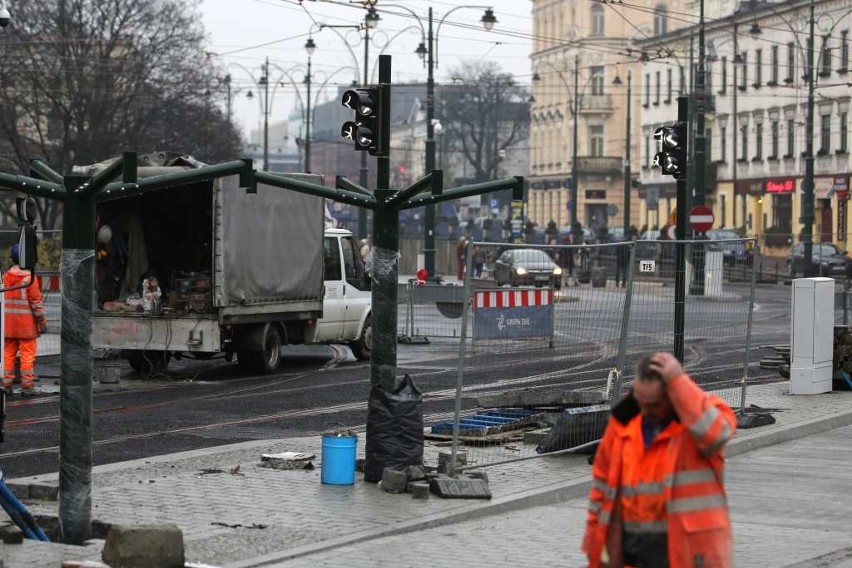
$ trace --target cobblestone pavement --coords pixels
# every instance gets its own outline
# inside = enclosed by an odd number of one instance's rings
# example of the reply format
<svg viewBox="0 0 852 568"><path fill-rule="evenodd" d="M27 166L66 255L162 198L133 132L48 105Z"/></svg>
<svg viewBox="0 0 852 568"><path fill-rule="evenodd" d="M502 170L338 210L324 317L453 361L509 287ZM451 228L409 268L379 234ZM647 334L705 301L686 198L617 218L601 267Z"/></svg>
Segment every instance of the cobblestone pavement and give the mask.
<svg viewBox="0 0 852 568"><path fill-rule="evenodd" d="M848 529L848 512L852 504L847 480L852 464L852 425L832 431L764 448L730 459L727 465L726 480L735 537L735 565L745 567L803 567L848 568L852 565L852 551ZM587 502L586 498L575 498L564 503L535 507L422 531L411 535L399 535L361 543L277 564L291 568L320 566L349 567L431 567L510 566L517 567L584 567L585 559L579 551L585 521Z"/></svg>
<svg viewBox="0 0 852 568"><path fill-rule="evenodd" d="M553 456L487 468L493 500L412 499L411 495L391 495L358 478L354 486L327 486L320 483L321 437L249 442L96 467L93 471L93 518L110 523L175 522L184 532L188 560L220 566L272 565L296 554L319 553L292 563L317 559L352 558L361 550L387 549L384 537L404 530L412 534L391 537L401 544L394 558L420 550L420 556L432 565L452 566L449 545L431 535L500 534L474 565L484 565L486 558L501 566L519 549L532 555L547 554L550 561L529 564L543 567L557 559L561 566L583 565L576 549L583 523L589 468L585 456ZM788 396L789 382L756 386L749 391L748 403L775 410L776 424L739 432L729 450L735 464L747 464L772 448L744 454L759 447L852 424L852 392L801 397ZM839 480L852 458L841 452L827 457L803 451L811 445L807 438L768 462L754 461L765 475L738 494L733 486L732 499L740 496L753 507L768 512L765 520L774 520L785 543L813 556L828 553L835 536L802 520L799 526L790 523L783 512L794 510L778 497L785 494L784 475L790 470L798 476L817 468ZM56 566L62 558L99 558L102 542L96 541L86 548L36 542L0 548L6 568ZM259 467L262 452L298 451L316 454L314 471L283 471ZM57 515L56 502L26 500L28 484L56 485L56 473L9 481L34 514ZM830 484L816 489L804 484L795 493L819 503L833 495ZM762 535L766 532L763 519L746 522L737 533ZM439 448L428 444L424 461L434 466ZM813 547L796 537L802 533L819 541ZM846 495L836 495L827 504L839 507ZM544 524L538 537L531 528L540 517ZM842 528L839 509L830 517ZM359 454L363 455L364 434L359 435ZM790 502L803 507L809 502L802 498ZM795 563L796 556L788 553L783 557ZM506 521L509 526L491 530ZM238 474L229 473L239 463ZM770 542L761 536L756 543Z"/></svg>

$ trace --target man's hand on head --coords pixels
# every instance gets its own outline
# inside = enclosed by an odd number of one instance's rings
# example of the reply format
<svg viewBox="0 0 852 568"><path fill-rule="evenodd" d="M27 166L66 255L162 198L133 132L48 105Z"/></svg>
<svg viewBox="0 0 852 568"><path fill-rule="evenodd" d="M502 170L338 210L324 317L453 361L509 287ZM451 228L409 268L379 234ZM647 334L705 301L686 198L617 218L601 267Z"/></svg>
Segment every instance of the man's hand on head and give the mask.
<svg viewBox="0 0 852 568"><path fill-rule="evenodd" d="M668 383L673 379L685 373L685 372L679 361L670 353L666 352L658 352L653 355L649 364L649 368L660 375L664 383Z"/></svg>

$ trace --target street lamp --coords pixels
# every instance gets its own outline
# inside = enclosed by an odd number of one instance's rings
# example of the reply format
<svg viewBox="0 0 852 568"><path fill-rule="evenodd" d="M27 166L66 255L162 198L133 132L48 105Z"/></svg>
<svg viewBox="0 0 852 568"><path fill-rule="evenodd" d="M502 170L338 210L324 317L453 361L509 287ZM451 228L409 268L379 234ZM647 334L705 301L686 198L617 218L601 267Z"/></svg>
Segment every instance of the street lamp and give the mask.
<svg viewBox="0 0 852 568"><path fill-rule="evenodd" d="M312 120L311 109L311 84L312 80L311 69L311 62L312 56L316 49L316 46L312 37L308 37L304 47L308 55L307 72L304 81L306 88L306 108L304 122L305 120L305 144L304 167L305 173L311 173L311 165L310 161L311 155L311 124Z"/></svg>
<svg viewBox="0 0 852 568"><path fill-rule="evenodd" d="M632 74L631 70L628 70L627 79L626 118L626 133L624 171L624 194L623 198L624 218L623 224L624 238L628 238L630 226L632 176L631 171L631 96ZM623 83L618 75L613 81L613 85L620 85Z"/></svg>
<svg viewBox="0 0 852 568"><path fill-rule="evenodd" d="M437 28L433 33L433 11L430 5L428 12L428 33L424 42L420 43L415 51L421 60L425 60L428 72L427 79L427 94L426 98L427 110L426 124L427 128L427 135L425 151L425 174L429 174L435 169L436 157L436 149L435 138L437 122L435 118L435 93L434 70L438 65L438 43L439 33L442 25L453 12L462 9L484 9L484 13L480 21L486 31L492 30L497 21L492 8L484 5L461 5L451 9L443 15L437 24ZM435 263L435 205L430 204L426 206L424 218L424 267L430 277L436 276ZM405 6L388 4L384 6L403 9L412 15L418 22L422 31L423 25L420 17L413 11Z"/></svg>

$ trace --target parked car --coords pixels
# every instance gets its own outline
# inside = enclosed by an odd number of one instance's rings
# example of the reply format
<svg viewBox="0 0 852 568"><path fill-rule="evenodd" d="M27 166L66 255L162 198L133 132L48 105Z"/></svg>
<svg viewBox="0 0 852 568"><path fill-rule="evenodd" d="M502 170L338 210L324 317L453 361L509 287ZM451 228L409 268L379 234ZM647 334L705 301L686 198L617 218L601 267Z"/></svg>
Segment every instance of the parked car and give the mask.
<svg viewBox="0 0 852 568"><path fill-rule="evenodd" d="M559 289L561 286L562 270L544 250L538 249L508 249L503 252L494 263L494 277L498 286L505 284L516 286L520 285L551 286Z"/></svg>
<svg viewBox="0 0 852 568"><path fill-rule="evenodd" d="M812 256L813 276L850 276L852 272L852 261L846 252L830 243L813 243L812 248ZM794 277L805 273L804 242L794 245L788 258L787 266L790 274Z"/></svg>
<svg viewBox="0 0 852 568"><path fill-rule="evenodd" d="M755 250L750 246L751 242L744 241L740 235L733 230L719 229L714 229L707 231L706 237L713 242L706 249L710 251L721 251L723 254L723 265L728 266L742 265L749 266L753 266Z"/></svg>

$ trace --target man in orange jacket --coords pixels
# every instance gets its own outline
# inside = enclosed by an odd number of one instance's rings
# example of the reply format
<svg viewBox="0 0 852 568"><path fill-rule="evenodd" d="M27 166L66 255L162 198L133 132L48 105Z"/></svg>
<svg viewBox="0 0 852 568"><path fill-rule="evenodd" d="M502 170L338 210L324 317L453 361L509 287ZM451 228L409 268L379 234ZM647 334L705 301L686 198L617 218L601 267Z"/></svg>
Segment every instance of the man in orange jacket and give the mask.
<svg viewBox="0 0 852 568"><path fill-rule="evenodd" d="M724 459L723 450L736 429L736 416L720 398L703 391L686 373L677 359L668 353L657 352L644 358L636 366L636 380L629 394L613 408L612 416L594 459L592 487L583 550L588 556L590 568L729 568L732 564L732 536L723 481Z"/></svg>
<svg viewBox="0 0 852 568"><path fill-rule="evenodd" d="M4 372L2 380L2 387L7 395L11 394L11 389L15 374L15 359L20 350L20 363L22 396L30 396L34 393L36 342L40 334L46 332L46 321L39 283L37 278L29 287L4 292L5 337L4 346ZM4 289L28 284L33 277L30 271L22 270L19 265L19 249L17 244L11 247L11 257L14 264L3 276L2 280Z"/></svg>

